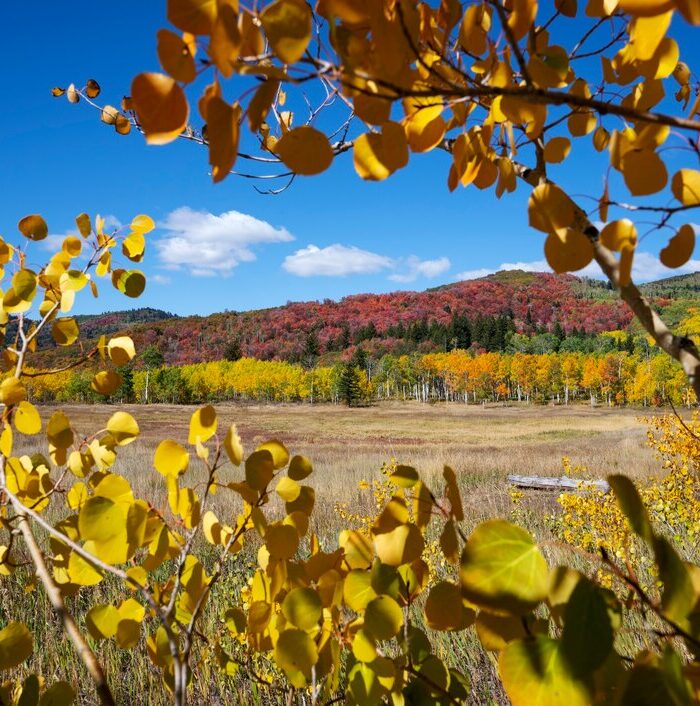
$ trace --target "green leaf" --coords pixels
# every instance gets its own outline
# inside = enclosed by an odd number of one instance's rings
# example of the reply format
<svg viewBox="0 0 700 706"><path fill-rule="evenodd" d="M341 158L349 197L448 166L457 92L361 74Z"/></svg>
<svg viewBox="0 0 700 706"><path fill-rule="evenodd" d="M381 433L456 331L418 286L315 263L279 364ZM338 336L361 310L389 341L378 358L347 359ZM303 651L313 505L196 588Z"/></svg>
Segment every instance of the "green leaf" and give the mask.
<svg viewBox="0 0 700 706"><path fill-rule="evenodd" d="M305 631L311 630L315 626L316 626L322 615L322 606L321 601L317 593L312 588L297 588L290 591L286 596L282 604L282 611L286 619L295 627Z"/></svg>
<svg viewBox="0 0 700 706"><path fill-rule="evenodd" d="M571 675L567 662L562 654L556 641L543 635L532 638L510 642L500 654L498 666L501 680L513 706L591 706L593 699L586 684Z"/></svg>
<svg viewBox="0 0 700 706"><path fill-rule="evenodd" d="M636 488L630 479L622 475L608 475L608 481L616 497L620 509L627 519L633 531L643 539L651 543L653 539L653 532L647 511Z"/></svg>
<svg viewBox="0 0 700 706"><path fill-rule="evenodd" d="M525 530L503 520L491 520L482 523L475 528L466 544L462 555L460 574L463 595L471 602L483 608L501 612L524 614L530 612L546 597L548 589L548 568L545 560L530 534Z"/></svg>
<svg viewBox="0 0 700 706"><path fill-rule="evenodd" d="M579 674L590 673L602 664L612 649L614 636L607 604L601 591L589 580L582 577L576 585L564 610L564 627L561 638L561 649L572 670Z"/></svg>

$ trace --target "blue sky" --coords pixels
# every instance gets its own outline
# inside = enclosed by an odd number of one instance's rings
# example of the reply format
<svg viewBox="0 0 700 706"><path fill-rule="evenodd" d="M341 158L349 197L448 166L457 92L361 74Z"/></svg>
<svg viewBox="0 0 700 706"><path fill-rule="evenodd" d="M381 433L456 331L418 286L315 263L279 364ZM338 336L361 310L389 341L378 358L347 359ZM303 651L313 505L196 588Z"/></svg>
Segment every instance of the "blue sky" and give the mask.
<svg viewBox="0 0 700 706"><path fill-rule="evenodd" d="M100 100L117 104L137 72L157 69L155 32L165 25L165 0L124 0L114 3L75 0L65 4L43 0L38 3L14 3L3 11L6 25L15 29L4 34L7 59L0 70L5 93L0 118L0 235L18 243L17 221L27 213L41 212L56 236L74 231L74 217L78 212L100 213L125 223L138 213L149 213L160 225L150 236L144 269L149 279L147 290L136 304L105 285L98 301L84 295L76 310L86 313L144 305L184 314L265 307L307 299L338 298L347 294L424 288L518 264L537 269L543 267L542 234L527 227L527 191L522 188L496 202L492 192L468 188L450 194L446 187L448 156L442 153L413 156L410 166L381 184L365 183L355 175L350 154L340 157L328 172L318 177L297 179L292 188L277 196L258 195L249 181L232 177L215 186L208 175L206 150L183 141L164 147L147 147L140 136L117 137L87 105L74 106L50 96L50 87L96 78L104 89ZM569 162L551 173L573 192L598 196L602 188L602 160L586 146L575 144ZM650 256L639 256L643 279L662 275ZM657 236L641 249L656 254L664 239ZM38 264L49 253L35 244L30 260ZM194 247L183 244L195 237Z"/></svg>

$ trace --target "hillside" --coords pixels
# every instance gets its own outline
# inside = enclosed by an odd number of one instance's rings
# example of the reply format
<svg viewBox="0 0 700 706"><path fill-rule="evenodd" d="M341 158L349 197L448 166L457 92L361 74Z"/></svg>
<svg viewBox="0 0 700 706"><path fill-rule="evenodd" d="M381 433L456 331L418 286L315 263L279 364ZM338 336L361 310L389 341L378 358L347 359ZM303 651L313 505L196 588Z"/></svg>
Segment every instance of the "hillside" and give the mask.
<svg viewBox="0 0 700 706"><path fill-rule="evenodd" d="M516 332L531 336L553 331L560 336L627 330L633 315L605 283L572 276L518 271L504 271L479 279L453 283L420 292L352 295L337 301L290 302L283 306L241 313L227 312L205 316L175 317L159 310L145 309L78 318L86 339L127 330L141 352L150 345L158 348L167 364L182 364L242 356L303 362L307 358L330 360L359 344L375 358L385 353L425 352L474 345L491 351L500 349L506 337ZM662 311L668 312L674 326L684 317L690 303L700 300L700 273L661 280L642 287ZM43 363L53 362L65 352L43 340Z"/></svg>

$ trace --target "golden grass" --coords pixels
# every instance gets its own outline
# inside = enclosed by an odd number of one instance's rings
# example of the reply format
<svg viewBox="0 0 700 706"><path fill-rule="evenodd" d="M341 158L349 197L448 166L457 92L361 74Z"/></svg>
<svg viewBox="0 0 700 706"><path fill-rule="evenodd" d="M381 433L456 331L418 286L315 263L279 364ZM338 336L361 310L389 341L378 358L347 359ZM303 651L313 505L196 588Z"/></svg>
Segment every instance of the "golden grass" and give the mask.
<svg viewBox="0 0 700 706"><path fill-rule="evenodd" d="M581 407L486 407L389 403L374 407L354 409L333 406L267 405L217 405L220 429L235 421L248 453L266 439L279 438L294 453L303 453L314 461L315 473L309 480L316 490L317 500L312 527L326 547L333 545L343 522L335 513L333 504L345 501L353 512L373 512L371 493L359 491L358 480L379 478L379 467L391 458L417 466L426 480L439 490L442 484L436 479L446 462L457 471L464 496L467 532L484 517L508 516L512 508L505 476L509 473L561 475L561 456L568 455L574 464L586 465L597 478L619 470L641 478L657 471L659 466L646 446L645 426L635 411ZM37 650L30 665L44 675L80 684L78 704L94 704L94 694L41 590L25 593L28 572L19 571L13 579L0 581L0 624L12 619L25 620L37 635ZM153 451L159 439L172 438L185 444L192 407L154 405L118 408L132 413L140 423L142 438L122 450L115 471L128 477L136 494L165 509L167 505L162 479L152 468ZM121 651L109 642L97 645L120 703L166 704L158 673L143 655L145 651ZM440 639L438 649L453 661L469 666L473 688L471 704L507 703L499 687L491 657L482 651L474 635L469 631ZM211 663L202 665L193 687L192 703L204 700L209 704L277 702L256 694L247 681L220 677ZM213 594L204 632L217 634L220 615L234 603L242 575L248 575L255 558L253 545L236 559L235 578L220 583ZM63 406L81 435L95 433L117 408L109 405L81 406ZM527 500L531 529L539 535L544 514L555 509L556 494L533 492ZM116 587L108 580L90 597L79 596L68 600L80 621L94 601L116 601ZM234 518L238 505L232 506L231 494L219 492L213 507L222 519ZM191 464L188 485L202 472L197 463ZM45 440L24 449L29 452L46 451ZM230 469L222 481L240 478L242 470ZM57 408L42 408L45 419Z"/></svg>

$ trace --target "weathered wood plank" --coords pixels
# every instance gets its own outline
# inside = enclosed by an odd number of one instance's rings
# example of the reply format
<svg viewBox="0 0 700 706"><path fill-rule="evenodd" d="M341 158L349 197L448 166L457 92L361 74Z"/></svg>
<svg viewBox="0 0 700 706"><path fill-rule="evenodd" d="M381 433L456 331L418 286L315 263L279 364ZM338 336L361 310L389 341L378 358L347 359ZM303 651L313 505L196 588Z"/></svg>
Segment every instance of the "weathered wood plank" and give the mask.
<svg viewBox="0 0 700 706"><path fill-rule="evenodd" d="M526 476L516 475L507 475L508 482L520 488L525 488L551 490L563 489L576 491L580 489L589 490L599 490L606 493L611 489L606 480L589 480L572 478L564 476L559 477Z"/></svg>

